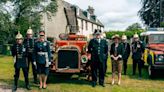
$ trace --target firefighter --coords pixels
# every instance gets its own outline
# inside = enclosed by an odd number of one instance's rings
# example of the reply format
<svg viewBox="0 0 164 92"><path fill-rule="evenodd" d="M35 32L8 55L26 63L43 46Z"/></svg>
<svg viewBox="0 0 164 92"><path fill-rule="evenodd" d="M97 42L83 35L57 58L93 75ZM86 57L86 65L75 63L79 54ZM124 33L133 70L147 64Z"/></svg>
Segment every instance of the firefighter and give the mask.
<svg viewBox="0 0 164 92"><path fill-rule="evenodd" d="M133 66L133 75L137 74L136 73L136 67L138 64L139 78L141 78L142 72L142 64L143 66L142 58L143 52L144 54L145 47L142 41L139 40L139 38L138 34L134 34L133 38L132 47L132 52Z"/></svg>
<svg viewBox="0 0 164 92"><path fill-rule="evenodd" d="M47 84L46 84L48 73L49 75L49 65L51 64L50 60L51 62L50 58L51 59L50 44L49 42L45 40L45 31L40 31L39 33L39 37L40 36L38 40L35 44L35 52L36 56L37 68L38 73L40 82L40 87L39 85L40 90L42 88L46 89L44 88L47 88Z"/></svg>
<svg viewBox="0 0 164 92"><path fill-rule="evenodd" d="M122 39L123 49L123 58L122 56L123 60L123 64L124 74L125 76L127 72L127 63L130 53L130 45L127 41L127 36L126 35L122 35Z"/></svg>
<svg viewBox="0 0 164 92"><path fill-rule="evenodd" d="M26 35L27 34L26 40L25 38L24 43L27 50L27 54L28 66L28 71L29 73L30 64L32 64L32 69L33 73L34 83L37 84L37 75L36 62L34 61L35 59L34 60L35 56L34 51L35 40L33 36L33 31L30 27L27 31Z"/></svg>
<svg viewBox="0 0 164 92"><path fill-rule="evenodd" d="M121 42L120 44L120 36L116 34L116 36L115 34L112 38L114 41L115 42L111 44L110 55L111 55L112 65L112 85L113 85L115 81L114 82L115 72L118 72L118 84L119 86L121 82L121 78L122 64L122 59L123 55L122 57L123 53L123 46Z"/></svg>
<svg viewBox="0 0 164 92"><path fill-rule="evenodd" d="M107 41L101 38L101 30L96 30L95 29L94 34L96 37L92 39L91 40L89 43L88 48L88 52L90 56L89 55L89 60L91 60L91 64L92 78L92 86L95 87L97 82L97 74L98 76L97 72L99 71L99 84L103 87L105 87L104 82L105 71L106 63L106 58L108 54L108 46Z"/></svg>
<svg viewBox="0 0 164 92"><path fill-rule="evenodd" d="M107 65L108 57L108 53L107 53L105 61L106 62L105 65L105 75L107 71ZM108 40L106 38L106 33L104 31L102 35L101 34L102 39L106 40L108 42ZM110 43L108 43L108 44L109 44Z"/></svg>
<svg viewBox="0 0 164 92"><path fill-rule="evenodd" d="M19 31L18 34L16 36L16 45L15 43L12 47L11 53L12 51L12 55L14 58L14 66L15 70L14 81L14 86L13 91L16 91L17 89L18 81L20 73L20 69L22 68L24 76L25 81L25 85L28 90L29 90L31 89L29 85L28 74L28 67L27 69L28 65L26 59L27 53L25 47L23 43L23 37L20 33Z"/></svg>

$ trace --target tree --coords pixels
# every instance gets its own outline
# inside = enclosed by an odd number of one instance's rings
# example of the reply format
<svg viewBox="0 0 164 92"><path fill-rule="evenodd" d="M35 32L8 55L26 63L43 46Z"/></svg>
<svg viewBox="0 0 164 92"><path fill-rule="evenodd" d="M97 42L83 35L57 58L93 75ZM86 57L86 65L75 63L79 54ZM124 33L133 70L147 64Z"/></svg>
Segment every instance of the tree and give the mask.
<svg viewBox="0 0 164 92"><path fill-rule="evenodd" d="M160 27L160 1L162 0L141 0L142 4L142 7L139 12L139 15L141 19L144 23L146 25L150 27Z"/></svg>
<svg viewBox="0 0 164 92"><path fill-rule="evenodd" d="M140 24L138 23L133 23L132 25L128 26L126 30L131 31L141 30L142 28Z"/></svg>
<svg viewBox="0 0 164 92"><path fill-rule="evenodd" d="M0 7L3 12L0 14L3 14L8 13L6 14L10 16L10 18L6 18L11 22L9 30L13 32L11 33L17 33L15 32L20 31L24 36L26 32L29 27L33 27L31 28L36 32L41 29L42 23L41 24L41 19L43 19L43 15L46 14L48 19L51 19L51 16L54 16L56 11L57 11L57 0L1 0L0 3L1 7ZM7 28L5 27L9 24L5 23L4 24L5 26L3 27ZM11 27L12 24L12 29ZM1 22L1 18L0 20Z"/></svg>
<svg viewBox="0 0 164 92"><path fill-rule="evenodd" d="M1 34L0 39L0 44L6 44L12 40L13 38L13 31L11 31L13 27L12 23L10 19L11 19L11 14L10 16L9 12L6 11L5 8L0 5L0 36Z"/></svg>
<svg viewBox="0 0 164 92"><path fill-rule="evenodd" d="M128 39L132 38L135 33L139 34L140 36L140 33L144 31L142 28L142 30L140 29L141 30L129 31L110 31L106 32L106 37L109 39L111 39L113 35L118 34L120 36L124 35L123 34L127 36Z"/></svg>

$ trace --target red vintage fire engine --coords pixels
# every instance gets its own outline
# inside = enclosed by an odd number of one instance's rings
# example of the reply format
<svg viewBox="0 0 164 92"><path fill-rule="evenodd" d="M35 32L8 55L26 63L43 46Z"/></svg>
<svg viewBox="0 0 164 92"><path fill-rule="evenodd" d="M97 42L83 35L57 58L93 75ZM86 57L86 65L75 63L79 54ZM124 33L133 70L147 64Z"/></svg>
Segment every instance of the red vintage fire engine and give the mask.
<svg viewBox="0 0 164 92"><path fill-rule="evenodd" d="M69 73L73 74L78 73L85 73L89 76L88 77L90 81L90 76L91 70L88 63L87 48L87 41L85 36L83 35L77 35L78 29L77 23L76 12L75 8L70 8L72 9L65 9L66 16L68 23L68 25L66 27L66 33L62 34L59 35L60 40L55 41L54 43L55 51L53 61L51 67L50 65L50 69L52 72L59 73Z"/></svg>
<svg viewBox="0 0 164 92"><path fill-rule="evenodd" d="M89 68L87 68L88 59L86 49L87 44L86 37L82 35L68 34L70 35L66 35L68 36L63 38L67 38L65 39L57 40L54 45L55 47L55 52L53 61L51 67L50 66L51 71L58 73L83 73L81 72L85 73L90 71ZM64 36L66 36L65 34Z"/></svg>

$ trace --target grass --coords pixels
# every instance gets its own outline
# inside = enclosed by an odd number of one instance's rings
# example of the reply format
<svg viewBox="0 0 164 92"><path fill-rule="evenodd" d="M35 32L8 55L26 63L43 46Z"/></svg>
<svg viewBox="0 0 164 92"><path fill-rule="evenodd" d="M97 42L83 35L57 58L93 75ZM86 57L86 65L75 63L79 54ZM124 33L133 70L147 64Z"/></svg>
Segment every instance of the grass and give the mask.
<svg viewBox="0 0 164 92"><path fill-rule="evenodd" d="M122 76L122 82L120 86L116 85L111 86L111 67L110 58L108 61L108 69L107 76L105 80L106 87L104 88L100 86L97 86L94 88L91 87L90 82L86 81L86 78L81 76L82 77L78 77L81 75L74 75L70 78L69 76L63 75L57 75L51 74L49 78L48 87L47 89L43 90L38 90L38 85L34 85L32 82L32 73L30 70L29 80L30 78L30 83L32 88L31 92L164 92L164 79L160 78L158 78L154 80L149 79L147 70L146 69L145 67L143 70L143 76L142 80L139 80L138 77L137 73L136 76L132 76L132 70L131 59L129 59L128 66L128 73L125 77L125 75ZM12 57L8 56L0 56L0 84L4 84L9 85L10 88L13 84L13 80L14 70L13 66ZM24 82L23 73L21 72L19 83L19 87L22 88L24 88ZM22 89L25 91L28 91L24 89ZM117 81L117 76L116 79Z"/></svg>

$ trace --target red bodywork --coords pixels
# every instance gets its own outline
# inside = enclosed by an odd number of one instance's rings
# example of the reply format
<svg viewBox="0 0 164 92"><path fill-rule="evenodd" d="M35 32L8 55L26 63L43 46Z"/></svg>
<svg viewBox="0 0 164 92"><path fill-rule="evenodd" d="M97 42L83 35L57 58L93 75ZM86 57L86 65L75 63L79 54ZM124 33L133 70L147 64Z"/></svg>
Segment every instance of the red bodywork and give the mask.
<svg viewBox="0 0 164 92"><path fill-rule="evenodd" d="M54 60L53 60L54 62L52 64L50 69L55 72L60 73L80 73L81 71L85 71L85 68L86 64L83 64L81 61L81 56L87 56L86 48L87 44L87 41L85 41L85 36L81 35L68 35L68 36L67 40L57 40L54 45L56 52L54 56ZM71 51L71 48L68 47L71 47L76 48L79 54L78 55L78 68L74 69L59 69L58 66L58 51L62 49L60 48L67 48L67 47L69 48L64 50L68 50ZM75 61L71 61L72 63ZM72 57L74 57L73 55ZM63 58L65 58L64 56ZM72 50L73 52L73 49Z"/></svg>
<svg viewBox="0 0 164 92"><path fill-rule="evenodd" d="M154 53L155 54L164 54L164 43L151 43L153 44L149 44L148 47L151 49L155 51L153 51Z"/></svg>

